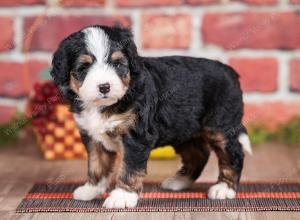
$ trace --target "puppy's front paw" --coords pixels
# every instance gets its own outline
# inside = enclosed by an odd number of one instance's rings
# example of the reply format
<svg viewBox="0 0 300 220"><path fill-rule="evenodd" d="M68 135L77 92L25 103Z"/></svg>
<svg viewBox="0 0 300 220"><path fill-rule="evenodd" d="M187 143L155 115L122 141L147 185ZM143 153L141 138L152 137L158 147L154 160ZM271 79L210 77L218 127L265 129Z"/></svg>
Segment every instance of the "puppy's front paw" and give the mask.
<svg viewBox="0 0 300 220"><path fill-rule="evenodd" d="M220 182L210 187L208 191L208 197L211 199L234 199L236 195L236 193L233 189L229 187L227 183L223 182Z"/></svg>
<svg viewBox="0 0 300 220"><path fill-rule="evenodd" d="M115 188L110 194L110 195L105 201L103 205L103 207L108 208L132 208L136 206L137 204L138 198L138 194L135 192L129 192L125 190L120 188Z"/></svg>
<svg viewBox="0 0 300 220"><path fill-rule="evenodd" d="M189 188L192 184L193 182L189 177L185 176L182 176L177 175L168 178L162 182L161 187L164 189L166 189L174 191L178 191Z"/></svg>
<svg viewBox="0 0 300 220"><path fill-rule="evenodd" d="M103 182L99 182L97 185L93 185L87 182L86 184L77 188L73 193L73 198L76 200L80 200L87 201L91 200L95 198L100 194L106 191L106 186Z"/></svg>

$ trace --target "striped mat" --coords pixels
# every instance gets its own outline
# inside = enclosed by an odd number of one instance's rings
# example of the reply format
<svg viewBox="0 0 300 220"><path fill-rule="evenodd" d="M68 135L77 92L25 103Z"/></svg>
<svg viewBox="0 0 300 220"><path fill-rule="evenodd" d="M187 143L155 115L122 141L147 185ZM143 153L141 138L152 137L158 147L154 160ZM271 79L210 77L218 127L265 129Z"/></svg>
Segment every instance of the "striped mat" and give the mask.
<svg viewBox="0 0 300 220"><path fill-rule="evenodd" d="M105 209L101 207L108 194L107 192L97 199L90 201L77 201L72 199L72 193L81 183L76 183L36 183L30 191L25 197L15 211L19 213L50 212L164 212L208 211L300 211L300 183L242 183L239 188L236 199L226 200L213 200L207 199L207 190L212 183L196 183L191 189L179 192L173 192L164 190L159 187L159 183L145 183L143 192L141 194L137 207L125 209Z"/></svg>

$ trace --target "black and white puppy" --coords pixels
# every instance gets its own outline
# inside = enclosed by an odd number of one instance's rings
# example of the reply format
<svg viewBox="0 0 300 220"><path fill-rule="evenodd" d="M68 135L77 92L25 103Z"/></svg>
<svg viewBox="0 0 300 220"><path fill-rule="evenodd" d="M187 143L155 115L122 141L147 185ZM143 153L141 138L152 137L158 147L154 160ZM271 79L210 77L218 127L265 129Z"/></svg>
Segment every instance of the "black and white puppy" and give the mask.
<svg viewBox="0 0 300 220"><path fill-rule="evenodd" d="M91 200L106 190L112 176L116 156L116 152L120 152L120 164L115 180L116 186L102 206L109 208L118 208L133 207L137 205L138 195L142 188L142 180L145 175L150 151L156 146L173 145L176 151L182 158L182 167L173 177L169 178L162 183L163 188L171 190L180 190L188 188L200 175L209 157L210 149L214 149L219 161L219 177L217 183L209 188L208 197L212 199L230 199L235 197L241 174L244 156L243 150L251 151L249 139L245 128L242 124L243 108L242 94L237 73L230 67L219 62L206 59L180 56L175 56L151 58L139 56L130 31L119 27L96 26L85 28L71 35L62 41L53 57L51 74L55 82L60 88L64 97L68 100L81 134L82 140L88 151L88 182L74 191L74 199L81 200Z"/></svg>

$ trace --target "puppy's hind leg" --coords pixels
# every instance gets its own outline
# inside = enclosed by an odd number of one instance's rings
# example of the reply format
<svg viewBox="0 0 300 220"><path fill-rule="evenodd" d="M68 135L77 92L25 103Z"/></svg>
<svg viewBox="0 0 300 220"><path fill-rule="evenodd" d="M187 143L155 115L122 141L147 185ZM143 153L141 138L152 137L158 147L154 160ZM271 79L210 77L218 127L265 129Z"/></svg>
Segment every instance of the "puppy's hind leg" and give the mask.
<svg viewBox="0 0 300 220"><path fill-rule="evenodd" d="M211 199L232 199L236 197L236 192L239 182L243 166L244 156L241 144L238 140L238 135L235 134L230 136L231 135L226 136L219 133L215 133L212 142L211 140L211 145L215 152L218 158L219 170L219 174L218 181L215 185L211 186L208 192L208 197Z"/></svg>
<svg viewBox="0 0 300 220"><path fill-rule="evenodd" d="M208 146L202 137L198 137L190 140L184 143L179 146L175 147L176 152L180 154L182 158L182 166L173 177L168 178L162 182L161 187L170 190L177 191L189 188L192 184L200 175L202 171L208 160L210 151Z"/></svg>

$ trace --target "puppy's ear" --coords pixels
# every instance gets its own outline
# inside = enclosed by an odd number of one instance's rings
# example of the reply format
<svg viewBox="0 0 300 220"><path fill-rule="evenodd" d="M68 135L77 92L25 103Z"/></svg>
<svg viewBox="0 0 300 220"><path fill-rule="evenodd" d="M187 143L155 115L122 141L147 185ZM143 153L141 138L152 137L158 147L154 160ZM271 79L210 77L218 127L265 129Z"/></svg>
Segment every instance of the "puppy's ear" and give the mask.
<svg viewBox="0 0 300 220"><path fill-rule="evenodd" d="M52 69L50 73L56 85L57 85L60 87L67 86L68 84L70 71L68 65L68 59L66 49L64 44L62 43L58 49L56 51L53 56L52 63Z"/></svg>
<svg viewBox="0 0 300 220"><path fill-rule="evenodd" d="M130 71L133 73L137 73L140 71L139 58L136 45L133 39L133 35L129 29L123 28L122 27L121 36L121 43L123 47L123 51L124 53L127 57L129 61L129 63Z"/></svg>
<svg viewBox="0 0 300 220"><path fill-rule="evenodd" d="M70 87L70 77L71 71L73 67L71 66L74 61L76 58L75 54L82 48L84 43L79 39L83 39L83 33L81 32L75 32L61 42L58 49L56 51L53 56L52 63L52 69L50 73L56 85L59 86L63 96L69 98L69 93L71 92Z"/></svg>

